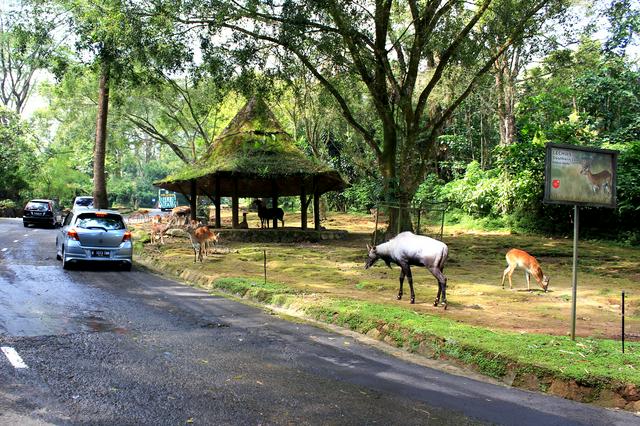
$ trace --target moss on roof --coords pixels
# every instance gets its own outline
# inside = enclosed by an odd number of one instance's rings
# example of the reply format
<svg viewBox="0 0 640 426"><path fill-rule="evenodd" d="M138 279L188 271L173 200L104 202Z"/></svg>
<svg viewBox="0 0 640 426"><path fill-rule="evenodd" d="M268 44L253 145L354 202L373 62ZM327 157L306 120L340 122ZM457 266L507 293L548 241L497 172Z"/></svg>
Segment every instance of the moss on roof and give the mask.
<svg viewBox="0 0 640 426"><path fill-rule="evenodd" d="M291 136L283 130L280 124L261 98L252 98L238 113L215 140L210 151L200 162L155 183L160 184L201 178L208 175L221 173L266 178L275 178L296 175L305 175L310 176L332 172L337 173L329 167L316 159L307 156L295 145Z"/></svg>

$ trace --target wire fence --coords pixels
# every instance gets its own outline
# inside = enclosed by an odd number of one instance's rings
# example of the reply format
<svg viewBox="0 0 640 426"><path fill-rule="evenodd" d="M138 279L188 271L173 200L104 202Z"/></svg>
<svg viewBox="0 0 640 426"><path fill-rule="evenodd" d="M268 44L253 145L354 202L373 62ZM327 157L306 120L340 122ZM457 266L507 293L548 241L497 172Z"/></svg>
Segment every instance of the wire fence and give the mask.
<svg viewBox="0 0 640 426"><path fill-rule="evenodd" d="M433 201L429 202L423 202L419 205L396 203L379 203L372 211L375 217L375 227L372 242L374 246L379 238L379 227L386 225L385 230L388 231L390 217L403 218L408 214L409 219L414 233L418 235L426 235L441 240L443 236L445 214L448 207L448 203L443 201ZM391 234L396 235L402 231L402 220L396 220L395 226L398 227Z"/></svg>

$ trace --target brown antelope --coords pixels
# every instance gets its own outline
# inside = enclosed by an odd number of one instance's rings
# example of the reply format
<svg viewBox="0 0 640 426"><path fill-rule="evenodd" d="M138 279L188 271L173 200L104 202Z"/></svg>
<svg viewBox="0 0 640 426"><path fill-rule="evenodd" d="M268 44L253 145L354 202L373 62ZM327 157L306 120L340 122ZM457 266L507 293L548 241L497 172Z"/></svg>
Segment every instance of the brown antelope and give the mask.
<svg viewBox="0 0 640 426"><path fill-rule="evenodd" d="M586 176L586 177L593 192L595 193L602 189L604 192L611 193L611 181L612 175L608 170L604 170L594 174L591 171L591 165L588 161L582 162L582 167L579 174Z"/></svg>
<svg viewBox="0 0 640 426"><path fill-rule="evenodd" d="M152 244L160 242L161 245L164 245L164 241L163 236L167 231L173 224L175 220L175 217L170 217L169 221L165 223L162 223L162 219L160 215L157 215L152 218L151 230L150 235Z"/></svg>
<svg viewBox="0 0 640 426"><path fill-rule="evenodd" d="M191 212L191 210L190 206L178 206L174 208L173 208L171 212L171 215L177 219L184 219L184 224L187 225L189 220L189 216Z"/></svg>
<svg viewBox="0 0 640 426"><path fill-rule="evenodd" d="M203 252L205 256L208 254L208 247L209 241L216 245L219 235L209 229L208 226L198 226L197 222L191 220L190 224L185 226L184 229L189 235L194 252L194 264L198 260L203 261ZM196 245L198 249L196 250Z"/></svg>
<svg viewBox="0 0 640 426"><path fill-rule="evenodd" d="M504 289L504 281L506 276L508 276L510 288L512 290L512 275L517 266L525 270L525 274L528 292L530 290L530 275L533 275L536 280L545 292L547 292L549 281L549 277L543 274L543 272L535 258L523 250L517 249L512 249L507 252L506 257L508 267L504 270L502 278L502 286Z"/></svg>

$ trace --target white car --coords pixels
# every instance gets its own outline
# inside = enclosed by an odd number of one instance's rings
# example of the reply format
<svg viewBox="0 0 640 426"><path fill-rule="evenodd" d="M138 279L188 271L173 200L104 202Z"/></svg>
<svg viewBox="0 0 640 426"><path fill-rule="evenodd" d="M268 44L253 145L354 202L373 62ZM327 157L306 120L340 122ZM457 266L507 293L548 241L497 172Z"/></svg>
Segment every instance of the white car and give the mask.
<svg viewBox="0 0 640 426"><path fill-rule="evenodd" d="M93 197L91 196L79 196L74 198L72 208L72 212L76 212L84 210L93 209Z"/></svg>

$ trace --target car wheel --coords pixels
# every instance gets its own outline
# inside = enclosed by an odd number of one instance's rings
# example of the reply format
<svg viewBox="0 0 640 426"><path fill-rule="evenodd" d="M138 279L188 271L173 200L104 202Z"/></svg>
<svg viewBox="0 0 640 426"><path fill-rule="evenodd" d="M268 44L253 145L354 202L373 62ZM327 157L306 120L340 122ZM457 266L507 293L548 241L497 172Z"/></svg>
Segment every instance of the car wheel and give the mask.
<svg viewBox="0 0 640 426"><path fill-rule="evenodd" d="M58 240L56 237L56 246L55 244L56 250L56 258L58 261L62 260L62 256L59 254L58 249Z"/></svg>
<svg viewBox="0 0 640 426"><path fill-rule="evenodd" d="M62 249L61 261L62 259L62 268L66 270L69 270L71 266L70 262L66 260L66 257L64 251L64 246Z"/></svg>
<svg viewBox="0 0 640 426"><path fill-rule="evenodd" d="M28 223L24 222L23 221L23 226L26 227L28 227Z"/></svg>

